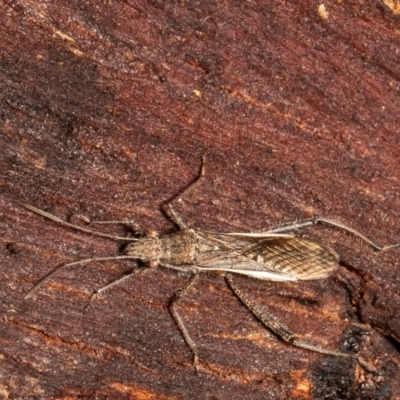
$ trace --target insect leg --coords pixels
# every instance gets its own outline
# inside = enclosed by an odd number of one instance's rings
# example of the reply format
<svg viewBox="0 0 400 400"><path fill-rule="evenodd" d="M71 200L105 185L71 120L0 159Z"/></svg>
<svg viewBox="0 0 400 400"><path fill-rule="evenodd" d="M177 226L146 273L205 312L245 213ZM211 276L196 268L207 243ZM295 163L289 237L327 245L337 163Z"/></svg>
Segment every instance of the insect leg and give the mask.
<svg viewBox="0 0 400 400"><path fill-rule="evenodd" d="M167 201L163 206L164 211L174 224L175 224L181 229L188 229L187 225L177 213L172 206L172 202L178 199L179 200L185 194L190 190L197 186L205 175L205 156L202 156L202 162L200 172L195 181L190 184Z"/></svg>
<svg viewBox="0 0 400 400"><path fill-rule="evenodd" d="M33 212L42 216L58 223L63 226L64 226L93 235L102 237L115 240L128 241L137 241L137 238L122 237L111 235L106 234L99 232L93 231L67 222L61 219L54 215L22 202L18 202L18 204L27 209Z"/></svg>
<svg viewBox="0 0 400 400"><path fill-rule="evenodd" d="M89 218L83 215L78 214L77 217L87 224L110 225L115 225L119 224L122 225L127 226L133 229L134 233L139 235L144 237L145 233L141 227L135 221L127 220L122 220L118 221L114 220L107 221L97 220L92 220Z"/></svg>
<svg viewBox="0 0 400 400"><path fill-rule="evenodd" d="M154 269L149 267L147 268L136 269L129 273L111 282L97 290L91 295L90 301L92 301L96 299L105 291L115 286L120 284L133 276L135 276L146 273Z"/></svg>
<svg viewBox="0 0 400 400"><path fill-rule="evenodd" d="M354 229L343 224L324 217L315 217L313 218L305 219L293 222L287 223L272 229L267 232L272 233L281 233L292 232L303 229L320 224L323 225L340 229L351 234L352 235L359 238L366 243L371 246L374 250L378 251L382 251L390 248L399 246L400 244L391 245L382 247L378 245L359 232Z"/></svg>
<svg viewBox="0 0 400 400"><path fill-rule="evenodd" d="M193 355L193 366L196 372L198 367L199 358L198 351L194 342L190 336L182 318L178 312L176 308L178 304L188 292L194 284L197 279L198 275L198 271L194 271L192 277L188 283L182 288L176 292L170 301L170 311L183 336Z"/></svg>
<svg viewBox="0 0 400 400"><path fill-rule="evenodd" d="M25 296L25 299L29 298L32 294L38 290L42 285L50 279L54 277L61 269L65 269L67 267L83 264L88 263L94 261L107 261L111 260L128 259L133 260L137 259L130 256L114 256L112 257L107 257L91 258L77 261L65 264L62 265L57 268L51 272L40 281L32 288L31 288Z"/></svg>
<svg viewBox="0 0 400 400"><path fill-rule="evenodd" d="M177 226L182 230L188 229L188 226L182 219L174 209L171 203L167 202L169 203L166 203L162 206L163 210L170 220Z"/></svg>
<svg viewBox="0 0 400 400"><path fill-rule="evenodd" d="M226 279L228 284L234 293L251 312L255 316L268 328L286 342L296 346L320 353L347 358L352 358L357 360L363 367L372 372L376 372L376 369L366 361L360 357L345 353L333 351L318 347L307 343L300 340L293 334L280 324L280 322L272 315L266 312L245 294L242 291L234 282L231 274L226 274Z"/></svg>

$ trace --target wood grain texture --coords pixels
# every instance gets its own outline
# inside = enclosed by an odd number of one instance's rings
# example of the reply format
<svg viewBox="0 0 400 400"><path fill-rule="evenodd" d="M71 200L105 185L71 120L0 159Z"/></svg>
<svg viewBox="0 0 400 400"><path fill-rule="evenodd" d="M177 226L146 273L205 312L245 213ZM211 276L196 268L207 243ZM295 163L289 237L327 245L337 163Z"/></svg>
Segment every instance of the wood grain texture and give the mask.
<svg viewBox="0 0 400 400"><path fill-rule="evenodd" d="M206 181L175 207L191 226L214 231L255 231L280 222L324 214L356 228L383 245L400 241L400 112L399 17L381 1L324 2L323 10L317 2L214 1L49 1L9 0L0 3L0 129L0 316L0 397L14 399L264 399L399 399L400 284L399 249L377 254L350 237L326 228L311 229L306 236L332 247L341 255L342 265L336 276L322 281L283 284L236 278L243 291L310 343L341 351L355 351L375 364L381 375L367 374L353 362L290 347L262 328L218 277L203 276L179 307L200 353L200 374L194 376L190 353L167 310L168 300L188 280L186 275L159 269L110 290L84 311L91 293L135 266L131 262L96 263L65 271L26 301L23 296L35 283L59 265L82 258L117 254L119 244L62 228L17 206L17 199L78 223L77 213L96 219L132 219L148 231L169 232L174 228L160 213L160 205L196 177L202 154L208 153ZM103 229L124 235L123 227Z"/></svg>

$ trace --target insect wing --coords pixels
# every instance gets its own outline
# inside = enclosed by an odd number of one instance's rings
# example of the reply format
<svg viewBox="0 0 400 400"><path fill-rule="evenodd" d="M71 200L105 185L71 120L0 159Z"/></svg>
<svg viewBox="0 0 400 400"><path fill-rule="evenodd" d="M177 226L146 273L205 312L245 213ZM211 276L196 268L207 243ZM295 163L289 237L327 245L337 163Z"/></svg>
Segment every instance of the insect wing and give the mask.
<svg viewBox="0 0 400 400"><path fill-rule="evenodd" d="M196 264L196 269L209 272L229 272L266 280L277 281L291 281L298 280L297 278L276 271L268 270L261 264L244 256L244 255L228 253L224 253L217 256L214 256L202 261L201 263Z"/></svg>
<svg viewBox="0 0 400 400"><path fill-rule="evenodd" d="M329 276L337 269L339 260L338 254L328 247L321 245L309 240L294 237L292 238L274 238L263 240L249 250L244 253L247 258L261 264L266 270L271 271L291 277L300 280L313 280L325 278ZM263 279L269 279L268 277Z"/></svg>

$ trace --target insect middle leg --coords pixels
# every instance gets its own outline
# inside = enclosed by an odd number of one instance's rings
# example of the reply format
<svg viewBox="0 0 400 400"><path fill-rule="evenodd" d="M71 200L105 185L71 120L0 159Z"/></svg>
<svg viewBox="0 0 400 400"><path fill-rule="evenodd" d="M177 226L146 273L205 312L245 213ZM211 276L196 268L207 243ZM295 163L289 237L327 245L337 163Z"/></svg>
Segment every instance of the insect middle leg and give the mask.
<svg viewBox="0 0 400 400"><path fill-rule="evenodd" d="M178 226L181 230L188 229L188 226L173 208L172 203L174 200L181 199L184 194L186 194L195 187L201 182L205 175L205 156L203 156L200 171L196 179L185 188L179 192L163 204L163 209L166 214L174 224Z"/></svg>
<svg viewBox="0 0 400 400"><path fill-rule="evenodd" d="M316 352L325 354L347 358L351 358L357 360L363 367L372 372L376 372L376 369L370 364L362 358L354 355L345 353L328 350L317 346L311 345L298 339L298 338L284 327L282 325L275 317L264 310L246 295L243 292L235 283L231 274L226 274L225 277L229 286L233 292L251 312L255 316L268 328L286 342L290 344Z"/></svg>
<svg viewBox="0 0 400 400"><path fill-rule="evenodd" d="M189 291L192 288L198 277L198 271L194 271L192 276L188 283L174 294L170 301L170 312L175 321L179 328L187 344L192 352L193 356L193 366L196 372L198 371L199 354L197 348L186 327L177 309L178 304Z"/></svg>

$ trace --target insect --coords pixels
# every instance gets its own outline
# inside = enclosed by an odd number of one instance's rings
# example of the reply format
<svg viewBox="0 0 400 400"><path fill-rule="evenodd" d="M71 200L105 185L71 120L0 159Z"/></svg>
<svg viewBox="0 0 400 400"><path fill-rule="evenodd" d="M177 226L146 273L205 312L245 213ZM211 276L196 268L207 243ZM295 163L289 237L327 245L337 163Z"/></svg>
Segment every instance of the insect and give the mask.
<svg viewBox="0 0 400 400"><path fill-rule="evenodd" d="M356 355L330 350L304 342L288 330L273 316L259 306L239 288L234 279L235 274L243 275L263 280L278 281L282 282L323 279L329 276L339 267L339 255L329 247L294 235L301 230L319 224L341 229L364 241L376 251L380 251L400 245L380 247L359 232L342 224L323 217L317 217L284 224L263 232L243 233L219 233L189 228L172 206L172 202L197 185L205 174L204 159L199 176L192 184L164 204L164 210L173 223L179 228L175 233L160 235L156 234L146 236L139 227L135 226L138 238L113 236L68 223L53 215L25 203L18 203L27 209L67 227L106 238L128 242L121 255L81 260L62 265L44 278L29 291L25 297L29 297L63 268L93 261L120 260L139 260L146 263L148 268L138 269L94 292L92 300L104 291L120 283L131 276L160 266L179 271L187 271L191 273L191 278L184 287L177 291L170 302L170 311L185 340L193 355L193 367L197 371L199 364L199 353L177 309L178 304L190 290L201 272L215 272L224 275L227 283L232 291L251 312L255 317L287 343L319 353L358 360L361 366L370 371L376 371L373 365ZM94 221L86 220L95 223L122 223L125 221Z"/></svg>

